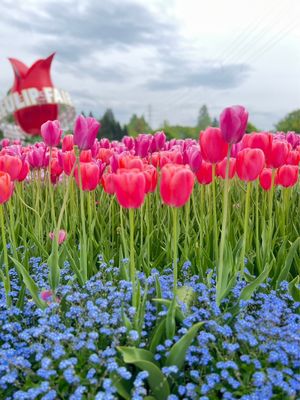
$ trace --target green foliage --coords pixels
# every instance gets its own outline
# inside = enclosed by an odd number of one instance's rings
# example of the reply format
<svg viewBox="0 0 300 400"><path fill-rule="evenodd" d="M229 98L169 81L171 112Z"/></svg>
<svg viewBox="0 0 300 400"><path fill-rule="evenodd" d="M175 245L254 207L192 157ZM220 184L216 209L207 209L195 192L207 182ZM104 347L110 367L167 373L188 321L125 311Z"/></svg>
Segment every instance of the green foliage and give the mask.
<svg viewBox="0 0 300 400"><path fill-rule="evenodd" d="M150 133L151 129L151 128L145 119L143 115L139 117L135 114L133 114L126 128L128 135L132 136L136 136L141 133Z"/></svg>
<svg viewBox="0 0 300 400"><path fill-rule="evenodd" d="M286 132L291 131L300 132L300 109L299 109L292 112L287 115L275 125L277 131L281 131Z"/></svg>
<svg viewBox="0 0 300 400"><path fill-rule="evenodd" d="M246 129L246 133L258 132L259 130L255 125L250 122L248 122Z"/></svg>
<svg viewBox="0 0 300 400"><path fill-rule="evenodd" d="M199 130L203 130L210 126L212 122L208 110L207 106L205 104L200 108L197 120L197 129Z"/></svg>
<svg viewBox="0 0 300 400"><path fill-rule="evenodd" d="M107 109L104 114L100 121L101 123L101 128L99 132L98 139L105 137L111 140L120 140L123 136L127 134L127 130L123 130L120 124L115 118L112 110L111 109Z"/></svg>

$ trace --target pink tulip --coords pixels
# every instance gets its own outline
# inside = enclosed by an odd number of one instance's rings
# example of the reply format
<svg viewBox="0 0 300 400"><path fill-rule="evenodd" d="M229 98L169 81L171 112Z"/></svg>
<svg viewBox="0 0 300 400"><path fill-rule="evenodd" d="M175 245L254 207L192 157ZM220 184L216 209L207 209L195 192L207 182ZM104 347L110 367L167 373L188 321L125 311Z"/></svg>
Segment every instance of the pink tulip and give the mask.
<svg viewBox="0 0 300 400"><path fill-rule="evenodd" d="M59 230L58 239L58 243L59 245L63 243L66 239L66 235L67 235L65 230ZM55 236L55 232L50 232L49 235L50 239L53 240L54 240Z"/></svg>
<svg viewBox="0 0 300 400"><path fill-rule="evenodd" d="M223 110L220 117L220 126L224 140L230 144L241 142L240 141L245 133L247 125L248 119L248 113L243 106L236 106L228 107Z"/></svg>
<svg viewBox="0 0 300 400"><path fill-rule="evenodd" d="M60 124L58 120L53 120L55 121L48 121L41 125L41 135L43 138L45 144L50 147L57 146L60 144L61 137L63 132L61 128Z"/></svg>
<svg viewBox="0 0 300 400"><path fill-rule="evenodd" d="M80 150L85 150L90 149L93 145L98 133L100 127L100 123L94 118L90 117L85 118L85 117L81 115L76 118L74 129L74 144L77 145Z"/></svg>

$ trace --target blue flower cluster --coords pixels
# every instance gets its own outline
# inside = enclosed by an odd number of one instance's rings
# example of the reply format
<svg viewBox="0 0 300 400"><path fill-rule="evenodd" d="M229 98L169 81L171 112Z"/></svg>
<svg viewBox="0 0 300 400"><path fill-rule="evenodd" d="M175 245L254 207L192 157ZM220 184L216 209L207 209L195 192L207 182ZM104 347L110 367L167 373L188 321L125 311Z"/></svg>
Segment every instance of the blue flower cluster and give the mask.
<svg viewBox="0 0 300 400"><path fill-rule="evenodd" d="M127 326L124 320L133 321L136 311L131 305L132 284L121 279L119 270L111 261L107 264L102 260L99 273L82 288L76 283L67 263L62 271L62 284L57 295L60 301L50 303L44 311L37 308L26 290L22 308L16 307L24 290L15 271L11 270L11 296L14 304L10 309L6 308L3 285L0 283L0 398L8 400L40 399L44 400L65 399L79 400L89 398L111 400L121 398L116 382L126 383L132 399L139 400L152 395L148 380L149 373L129 364L124 363L117 347L121 345L149 348L153 330L167 312L166 307L151 300L156 296L157 281L165 299L172 299L172 269L165 269L163 275L154 269L148 277L140 272L141 296L147 286L147 299L141 332ZM164 338L156 348L154 357L171 389L169 400L184 399L240 399L245 400L296 399L300 392L300 325L299 304L291 300L285 282L278 291L274 291L265 283L249 301L242 303L238 315L232 314L233 301L246 283L239 281L228 299L224 300L220 308L216 305L214 285L210 282L206 285L196 276L188 277L189 263L186 264L181 285L187 286L193 290L195 300L188 306L182 300L182 309L185 319L178 322L174 339ZM175 365L168 366L164 364L172 346L184 335L193 324L201 321L206 321L186 353L185 368L180 371ZM49 289L47 281L48 269L39 258L31 258L31 275L41 290ZM115 279L107 280L108 275Z"/></svg>

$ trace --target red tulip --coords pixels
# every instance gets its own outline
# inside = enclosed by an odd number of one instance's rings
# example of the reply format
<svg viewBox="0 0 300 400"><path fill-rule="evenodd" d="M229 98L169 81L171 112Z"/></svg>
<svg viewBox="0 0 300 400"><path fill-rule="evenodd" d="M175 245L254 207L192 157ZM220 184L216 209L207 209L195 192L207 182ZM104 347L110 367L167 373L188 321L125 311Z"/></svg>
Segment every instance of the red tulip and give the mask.
<svg viewBox="0 0 300 400"><path fill-rule="evenodd" d="M283 166L279 168L276 177L276 184L280 185L287 188L287 187L291 187L295 185L297 183L298 179L299 169L298 171L298 166L292 165L283 165Z"/></svg>
<svg viewBox="0 0 300 400"><path fill-rule="evenodd" d="M17 179L20 182L24 181L26 178L30 170L28 162L24 159L22 161L22 167Z"/></svg>
<svg viewBox="0 0 300 400"><path fill-rule="evenodd" d="M272 168L278 168L285 164L290 150L290 145L286 142L281 141L277 140L273 140L271 151L269 156L267 159L268 166Z"/></svg>
<svg viewBox="0 0 300 400"><path fill-rule="evenodd" d="M76 157L74 152L73 150L71 151L67 151L60 153L59 159L64 172L66 175L70 176L71 173L74 165L76 161Z"/></svg>
<svg viewBox="0 0 300 400"><path fill-rule="evenodd" d="M8 201L12 195L13 189L13 184L9 174L5 172L0 171L0 204L2 204Z"/></svg>
<svg viewBox="0 0 300 400"><path fill-rule="evenodd" d="M286 164L293 165L299 165L300 161L300 155L299 151L295 150L291 150L288 155L286 160Z"/></svg>
<svg viewBox="0 0 300 400"><path fill-rule="evenodd" d="M197 172L195 174L199 183L202 184L210 184L212 181L212 164L205 161L202 161L201 165Z"/></svg>
<svg viewBox="0 0 300 400"><path fill-rule="evenodd" d="M50 121L50 120L41 125L41 135L43 138L45 144L50 147L57 146L60 144L61 136L63 131L62 130L60 126L60 124L58 120Z"/></svg>
<svg viewBox="0 0 300 400"><path fill-rule="evenodd" d="M238 143L242 138L245 133L247 125L248 119L248 113L244 107L238 105L236 106L228 107L223 110L220 116L220 126L224 140L230 144Z"/></svg>
<svg viewBox="0 0 300 400"><path fill-rule="evenodd" d="M119 160L120 168L130 169L134 168L138 169L142 171L144 168L144 164L141 158L132 156L125 156L120 158Z"/></svg>
<svg viewBox="0 0 300 400"><path fill-rule="evenodd" d="M145 196L146 181L144 173L136 169L119 169L117 173L114 176L114 187L116 196L119 203L122 207L127 208L139 208L143 204Z"/></svg>
<svg viewBox="0 0 300 400"><path fill-rule="evenodd" d="M270 190L272 186L272 169L270 168L264 168L260 174L259 179L261 187L266 191Z"/></svg>
<svg viewBox="0 0 300 400"><path fill-rule="evenodd" d="M91 162L92 160L92 155L91 150L82 150L80 154L80 162Z"/></svg>
<svg viewBox="0 0 300 400"><path fill-rule="evenodd" d="M155 167L151 165L147 165L144 169L143 171L145 178L145 193L154 192L156 188L157 184L158 177L157 175L157 171Z"/></svg>
<svg viewBox="0 0 300 400"><path fill-rule="evenodd" d="M159 161L160 163L160 168L169 163L178 164L183 164L183 155L178 151L174 150L172 151L164 151L160 153Z"/></svg>
<svg viewBox="0 0 300 400"><path fill-rule="evenodd" d="M15 156L5 155L4 156L0 156L0 171L5 172L9 174L12 181L17 180L22 168L22 162L20 158Z"/></svg>
<svg viewBox="0 0 300 400"><path fill-rule="evenodd" d="M217 176L223 178L221 179L225 179L226 173L226 169L227 157L217 164L216 169L216 174ZM229 179L231 179L234 177L236 170L236 159L231 157L229 163Z"/></svg>
<svg viewBox="0 0 300 400"><path fill-rule="evenodd" d="M257 179L261 172L264 166L265 162L265 157L263 151L260 149L254 149L246 148L238 153L236 160L236 171L240 179L246 181L252 181Z"/></svg>
<svg viewBox="0 0 300 400"><path fill-rule="evenodd" d="M108 194L113 194L115 193L114 178L114 174L113 174L110 172L102 175L101 183L105 192Z"/></svg>
<svg viewBox="0 0 300 400"><path fill-rule="evenodd" d="M273 135L269 133L265 132L253 132L255 133L245 135L242 140L242 149L247 148L257 148L261 149L264 153L266 159L267 161L269 157L271 152L273 139Z"/></svg>
<svg viewBox="0 0 300 400"><path fill-rule="evenodd" d="M80 186L78 166L75 170L75 179L78 186L79 187L81 186L83 191L91 191L95 190L99 182L100 178L100 170L98 165L94 162L89 162L85 163L80 163L81 184Z"/></svg>
<svg viewBox="0 0 300 400"><path fill-rule="evenodd" d="M161 173L160 193L164 203L170 206L177 207L182 207L189 199L193 189L194 183L194 176L191 170L188 166L177 165L173 164L167 164L162 168Z"/></svg>
<svg viewBox="0 0 300 400"><path fill-rule="evenodd" d="M200 143L202 156L204 160L213 164L217 163L221 161L226 157L228 150L228 143L224 139L221 130L217 128L208 127L206 130L200 133Z"/></svg>
<svg viewBox="0 0 300 400"><path fill-rule="evenodd" d="M74 144L73 139L73 135L69 134L64 136L62 142L62 150L63 152L68 151L74 150L73 149Z"/></svg>

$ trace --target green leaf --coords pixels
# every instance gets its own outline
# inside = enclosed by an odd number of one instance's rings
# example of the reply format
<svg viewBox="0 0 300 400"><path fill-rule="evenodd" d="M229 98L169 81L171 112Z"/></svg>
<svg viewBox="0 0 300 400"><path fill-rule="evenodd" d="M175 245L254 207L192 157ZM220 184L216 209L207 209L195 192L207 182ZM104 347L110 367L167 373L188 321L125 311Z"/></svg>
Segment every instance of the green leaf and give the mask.
<svg viewBox="0 0 300 400"><path fill-rule="evenodd" d="M240 295L239 300L249 300L256 289L269 275L269 273L272 267L272 265L269 265L267 263L262 273L254 280L249 284L242 290Z"/></svg>
<svg viewBox="0 0 300 400"><path fill-rule="evenodd" d="M114 386L117 390L117 392L123 399L127 400L131 400L131 398L132 398L130 393L132 388L132 386L131 382L120 377L116 372L112 372L111 374L110 372L110 379L111 379Z"/></svg>
<svg viewBox="0 0 300 400"><path fill-rule="evenodd" d="M39 308L43 309L47 308L45 302L40 299L39 293L39 289L31 277L29 273L19 261L10 256L10 258L13 262L21 275L22 275L24 282L32 297L35 303Z"/></svg>
<svg viewBox="0 0 300 400"><path fill-rule="evenodd" d="M151 352L147 350L134 347L124 346L118 346L118 351L122 354L123 358L126 363L132 363L137 360L144 360L152 362L154 362L154 356Z"/></svg>
<svg viewBox="0 0 300 400"><path fill-rule="evenodd" d="M177 304L176 306L176 301L175 297L174 297L169 307L166 317L166 336L168 339L172 339L174 337L176 328L175 315Z"/></svg>
<svg viewBox="0 0 300 400"><path fill-rule="evenodd" d="M289 284L288 287L290 295L291 295L296 302L300 302L300 286L299 288L300 283L300 279L299 275L293 279Z"/></svg>
<svg viewBox="0 0 300 400"><path fill-rule="evenodd" d="M281 272L278 277L276 284L276 288L278 288L280 283L281 282L287 279L288 275L290 269L294 258L297 252L298 247L300 242L300 237L298 237L293 243L290 248L288 253L286 257L285 264Z"/></svg>
<svg viewBox="0 0 300 400"><path fill-rule="evenodd" d="M156 347L161 343L162 343L162 338L165 333L166 325L166 320L165 318L159 322L154 331L152 338L151 338L149 350L153 353L157 352L156 351Z"/></svg>
<svg viewBox="0 0 300 400"><path fill-rule="evenodd" d="M153 302L164 305L169 308L171 304L172 301L167 299L159 299L155 298L150 300L154 301ZM181 322L185 319L185 317L182 311L178 305L176 307L175 315L178 321Z"/></svg>
<svg viewBox="0 0 300 400"><path fill-rule="evenodd" d="M158 400L167 400L170 393L169 385L167 380L157 365L156 365L150 360L153 360L153 354L149 351L142 349L135 348L131 347L119 347L117 348L121 353L125 363L133 364L143 371L147 371L149 375L147 379L153 395Z"/></svg>
<svg viewBox="0 0 300 400"><path fill-rule="evenodd" d="M178 342L173 345L170 351L166 361L166 365L168 366L175 365L177 366L179 370L181 370L184 364L186 353L189 347L193 341L197 333L200 328L206 321L202 321L193 325L181 338Z"/></svg>

